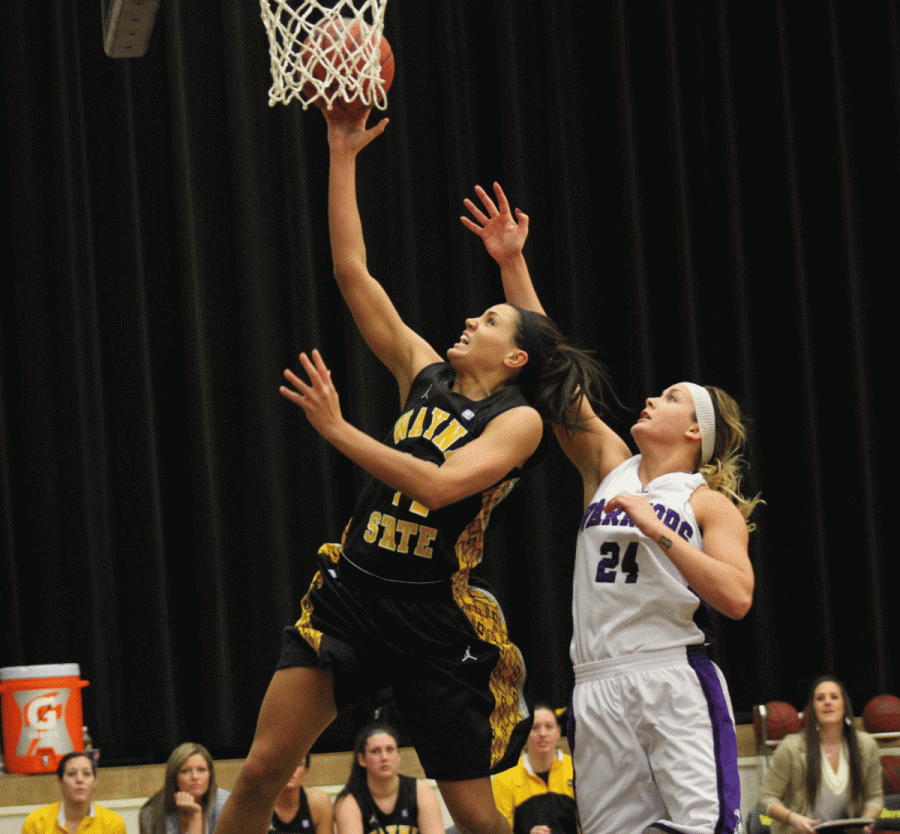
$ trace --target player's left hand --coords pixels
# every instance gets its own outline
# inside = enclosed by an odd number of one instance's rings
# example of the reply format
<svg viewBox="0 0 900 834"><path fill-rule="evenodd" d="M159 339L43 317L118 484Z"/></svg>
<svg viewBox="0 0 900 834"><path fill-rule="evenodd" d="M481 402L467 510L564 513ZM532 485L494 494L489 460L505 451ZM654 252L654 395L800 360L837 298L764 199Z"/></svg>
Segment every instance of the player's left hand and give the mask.
<svg viewBox="0 0 900 834"><path fill-rule="evenodd" d="M284 397L302 408L313 427L326 438L344 422L341 411L337 392L331 381L331 372L326 366L319 352L316 348L312 353L312 359L302 352L299 357L302 366L310 381L308 385L289 369L284 370L284 376L292 388L283 385L278 389Z"/></svg>
<svg viewBox="0 0 900 834"><path fill-rule="evenodd" d="M507 199L499 183L494 183L496 203L481 186L475 185L475 191L484 207L484 212L469 198L464 199L464 204L475 220L462 215L461 222L470 230L481 238L492 258L499 263L522 252L529 228L529 217L517 207L514 218Z"/></svg>
<svg viewBox="0 0 900 834"><path fill-rule="evenodd" d="M641 532L655 539L661 523L652 505L642 495L626 494L620 494L607 501L603 508L605 513L621 510L627 514Z"/></svg>

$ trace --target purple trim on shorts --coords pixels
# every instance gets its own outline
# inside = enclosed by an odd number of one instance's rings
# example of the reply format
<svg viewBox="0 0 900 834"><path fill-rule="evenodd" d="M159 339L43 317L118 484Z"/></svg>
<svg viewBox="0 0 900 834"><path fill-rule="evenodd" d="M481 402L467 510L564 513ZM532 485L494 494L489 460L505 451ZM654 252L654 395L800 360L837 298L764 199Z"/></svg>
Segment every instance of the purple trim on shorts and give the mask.
<svg viewBox="0 0 900 834"><path fill-rule="evenodd" d="M566 736L570 752L574 756L575 745L576 725L576 721L573 700L574 692L572 692L566 713Z"/></svg>
<svg viewBox="0 0 900 834"><path fill-rule="evenodd" d="M658 829L669 834L684 834L684 832L679 829L674 828L666 824L666 821L662 820L658 820L646 829L644 831L645 833L653 829Z"/></svg>
<svg viewBox="0 0 900 834"><path fill-rule="evenodd" d="M575 753L576 733L576 728L577 724L575 715L574 704L574 689L571 695L566 713L566 738L568 743L570 755L574 757ZM577 773L574 768L574 760L573 762L573 768L572 789L577 798Z"/></svg>
<svg viewBox="0 0 900 834"><path fill-rule="evenodd" d="M716 761L719 816L714 830L716 834L733 834L740 818L740 785L737 761L737 747L735 731L725 694L715 667L703 646L688 646L687 651L688 663L695 672L706 697L712 728Z"/></svg>

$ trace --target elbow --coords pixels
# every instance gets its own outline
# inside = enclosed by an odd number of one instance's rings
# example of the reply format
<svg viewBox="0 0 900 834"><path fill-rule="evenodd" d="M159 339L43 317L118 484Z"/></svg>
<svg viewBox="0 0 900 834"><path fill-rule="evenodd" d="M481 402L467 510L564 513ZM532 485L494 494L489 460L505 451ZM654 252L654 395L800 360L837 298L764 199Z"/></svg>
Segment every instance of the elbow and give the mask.
<svg viewBox="0 0 900 834"><path fill-rule="evenodd" d="M360 276L367 275L365 260L351 255L345 255L333 258L333 273L339 288L343 289L350 286L354 281L358 280Z"/></svg>
<svg viewBox="0 0 900 834"><path fill-rule="evenodd" d="M439 468L433 477L423 484L423 488L421 496L412 496L430 511L435 511L463 500L472 494L471 490L467 490L464 484L443 477Z"/></svg>
<svg viewBox="0 0 900 834"><path fill-rule="evenodd" d="M343 259L334 259L333 264L333 275L339 287L345 287L350 281L354 272L351 262L344 257Z"/></svg>
<svg viewBox="0 0 900 834"><path fill-rule="evenodd" d="M446 488L439 488L431 490L420 498L416 500L424 506L430 511L434 511L439 510L456 502L466 496L457 496L453 491Z"/></svg>
<svg viewBox="0 0 900 834"><path fill-rule="evenodd" d="M736 606L726 615L731 619L736 620L742 620L750 610L751 605L750 602Z"/></svg>
<svg viewBox="0 0 900 834"><path fill-rule="evenodd" d="M731 619L736 620L743 619L749 611L752 605L752 589L737 595L728 601L722 612Z"/></svg>

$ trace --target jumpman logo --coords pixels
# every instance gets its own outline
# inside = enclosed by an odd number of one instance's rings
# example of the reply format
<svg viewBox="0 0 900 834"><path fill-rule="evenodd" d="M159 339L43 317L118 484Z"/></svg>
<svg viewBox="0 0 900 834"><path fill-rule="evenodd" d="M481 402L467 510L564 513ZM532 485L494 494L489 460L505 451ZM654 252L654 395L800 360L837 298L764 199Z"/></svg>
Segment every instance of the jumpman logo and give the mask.
<svg viewBox="0 0 900 834"><path fill-rule="evenodd" d="M421 397L422 399L426 399L427 398L430 391L434 384L430 384L428 388Z"/></svg>
<svg viewBox="0 0 900 834"><path fill-rule="evenodd" d="M478 660L475 656L471 654L470 650L470 646L467 646L466 652L462 658L461 662L464 662L468 660Z"/></svg>

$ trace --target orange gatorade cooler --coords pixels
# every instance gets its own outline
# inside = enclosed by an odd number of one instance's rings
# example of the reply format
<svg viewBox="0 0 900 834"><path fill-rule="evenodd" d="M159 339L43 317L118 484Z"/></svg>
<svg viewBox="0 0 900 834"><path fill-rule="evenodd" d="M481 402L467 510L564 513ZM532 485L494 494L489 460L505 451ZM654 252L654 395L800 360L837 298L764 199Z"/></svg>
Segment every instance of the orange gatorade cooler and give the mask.
<svg viewBox="0 0 900 834"><path fill-rule="evenodd" d="M60 760L66 753L83 750L81 689L89 684L81 679L79 664L51 664L0 668L0 710L2 717L5 767L9 773L43 773L55 771Z"/></svg>

